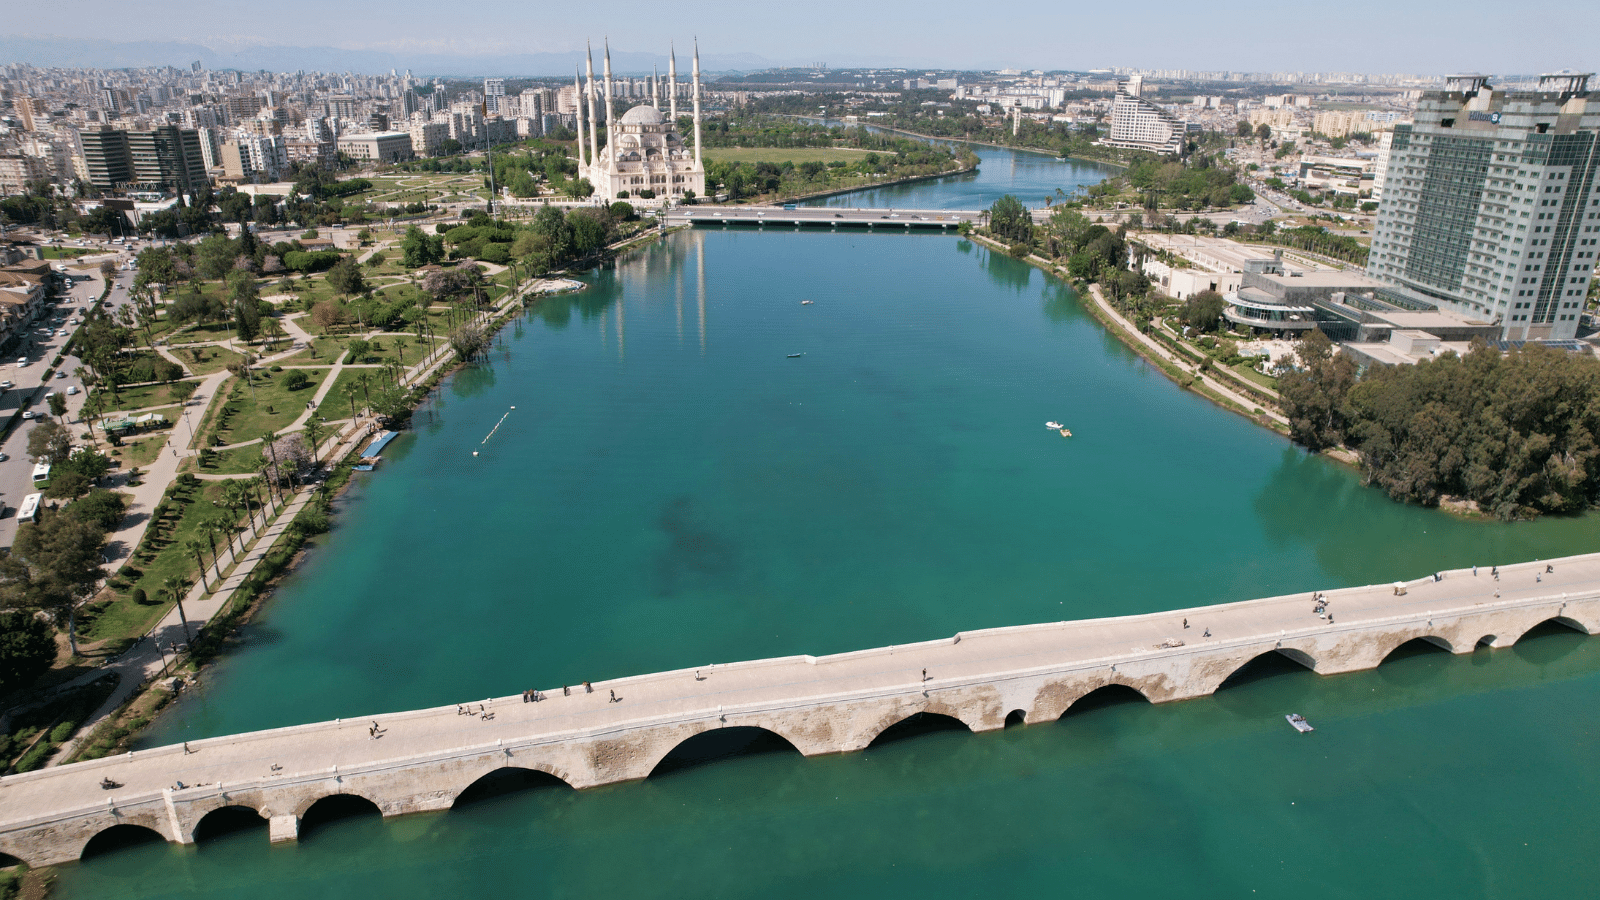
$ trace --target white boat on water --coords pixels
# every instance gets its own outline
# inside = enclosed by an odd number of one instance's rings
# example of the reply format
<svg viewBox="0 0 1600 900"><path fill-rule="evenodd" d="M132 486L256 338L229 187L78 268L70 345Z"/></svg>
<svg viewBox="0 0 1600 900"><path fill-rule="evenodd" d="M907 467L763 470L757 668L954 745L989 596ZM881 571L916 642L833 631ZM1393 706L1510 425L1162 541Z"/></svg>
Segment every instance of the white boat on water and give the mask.
<svg viewBox="0 0 1600 900"><path fill-rule="evenodd" d="M1055 421L1047 421L1046 426L1048 429L1055 430L1059 430L1065 426L1063 424Z"/></svg>
<svg viewBox="0 0 1600 900"><path fill-rule="evenodd" d="M1284 716L1291 726L1301 733L1307 733L1315 730L1302 715L1296 714L1289 714Z"/></svg>

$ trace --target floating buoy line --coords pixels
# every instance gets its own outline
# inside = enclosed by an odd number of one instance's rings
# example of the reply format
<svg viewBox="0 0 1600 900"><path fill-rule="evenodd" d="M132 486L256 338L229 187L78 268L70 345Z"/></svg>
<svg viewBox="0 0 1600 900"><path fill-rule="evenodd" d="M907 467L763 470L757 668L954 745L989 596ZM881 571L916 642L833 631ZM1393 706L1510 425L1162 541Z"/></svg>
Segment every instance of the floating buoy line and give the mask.
<svg viewBox="0 0 1600 900"><path fill-rule="evenodd" d="M514 411L516 407L512 405L480 443L480 447L486 444L495 434L504 422L509 416L510 411ZM479 455L479 451L474 450L472 454L475 457Z"/></svg>

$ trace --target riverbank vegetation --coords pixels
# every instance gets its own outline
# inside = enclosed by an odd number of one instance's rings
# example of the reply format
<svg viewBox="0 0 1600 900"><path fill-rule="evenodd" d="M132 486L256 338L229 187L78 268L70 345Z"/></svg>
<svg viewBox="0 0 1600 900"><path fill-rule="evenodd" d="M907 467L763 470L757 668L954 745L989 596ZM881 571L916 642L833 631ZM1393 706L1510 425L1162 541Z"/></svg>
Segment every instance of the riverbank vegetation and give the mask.
<svg viewBox="0 0 1600 900"><path fill-rule="evenodd" d="M742 116L713 119L703 125L702 134L706 149L707 191L734 200L780 199L865 187L891 180L923 177L973 168L977 163L976 155L900 136L875 133L863 127L831 127L766 116Z"/></svg>
<svg viewBox="0 0 1600 900"><path fill-rule="evenodd" d="M1157 342L1198 373L1210 374L1233 391L1254 401L1253 410L1276 409L1275 378L1256 369L1257 359L1242 354L1239 346L1253 335L1234 331L1222 315L1223 301L1217 292L1203 291L1181 302L1167 296L1141 271L1144 258L1154 252L1130 237L1126 223L1111 225L1090 219L1076 205L1056 206L1044 223L1036 225L1029 210L1014 196L1006 195L989 209L978 232L1004 243L1012 257L1042 261L1053 271L1062 272L1081 287L1099 284L1108 304L1143 334ZM1170 362L1151 355L1152 360L1185 386L1204 392L1197 382L1198 374L1177 373ZM1147 353L1147 348L1134 344L1135 351Z"/></svg>
<svg viewBox="0 0 1600 900"><path fill-rule="evenodd" d="M1193 210L1210 208L1223 209L1249 203L1254 199L1254 192L1239 181L1233 169L1221 163L1220 158L1206 153L1195 153L1185 160L1164 159L1153 154L1139 154L1133 157L1125 171L1087 188L1081 202L1086 207L1100 209L1127 208Z"/></svg>
<svg viewBox="0 0 1600 900"><path fill-rule="evenodd" d="M1408 366L1375 367L1357 380L1353 363L1333 353L1327 337L1313 331L1297 348L1299 367L1279 380L1294 439L1314 450L1344 445L1358 452L1364 477L1397 499L1432 506L1452 498L1469 501L1488 514L1505 519L1584 511L1600 499L1600 360L1531 344L1504 352L1478 342L1464 357L1449 353Z"/></svg>

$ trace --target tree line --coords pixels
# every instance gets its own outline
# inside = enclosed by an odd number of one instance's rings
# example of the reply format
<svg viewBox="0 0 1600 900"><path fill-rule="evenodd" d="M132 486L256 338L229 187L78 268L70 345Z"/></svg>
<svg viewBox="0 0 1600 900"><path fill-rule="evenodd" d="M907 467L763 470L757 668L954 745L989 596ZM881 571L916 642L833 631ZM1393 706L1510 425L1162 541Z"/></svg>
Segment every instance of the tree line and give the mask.
<svg viewBox="0 0 1600 900"><path fill-rule="evenodd" d="M1505 351L1477 342L1465 356L1448 352L1410 366L1374 367L1359 379L1353 361L1332 351L1332 343L1318 330L1300 341L1296 367L1278 380L1293 439L1314 450L1343 445L1359 452L1364 478L1397 499L1432 506L1449 497L1470 500L1487 513L1505 519L1584 511L1600 499L1600 360L1534 344Z"/></svg>

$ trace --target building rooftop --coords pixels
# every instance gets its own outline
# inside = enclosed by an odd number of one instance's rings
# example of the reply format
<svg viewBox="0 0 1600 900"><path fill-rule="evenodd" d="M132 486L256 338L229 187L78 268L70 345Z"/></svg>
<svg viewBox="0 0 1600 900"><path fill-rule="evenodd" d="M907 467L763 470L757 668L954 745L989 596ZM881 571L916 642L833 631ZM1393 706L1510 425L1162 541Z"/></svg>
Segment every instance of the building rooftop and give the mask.
<svg viewBox="0 0 1600 900"><path fill-rule="evenodd" d="M1165 234L1156 232L1138 233L1137 240L1153 249L1166 251L1181 257L1197 266L1213 272L1243 272L1247 261L1271 258L1272 248L1247 245L1229 239L1195 235Z"/></svg>

